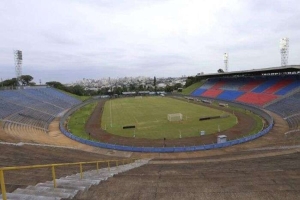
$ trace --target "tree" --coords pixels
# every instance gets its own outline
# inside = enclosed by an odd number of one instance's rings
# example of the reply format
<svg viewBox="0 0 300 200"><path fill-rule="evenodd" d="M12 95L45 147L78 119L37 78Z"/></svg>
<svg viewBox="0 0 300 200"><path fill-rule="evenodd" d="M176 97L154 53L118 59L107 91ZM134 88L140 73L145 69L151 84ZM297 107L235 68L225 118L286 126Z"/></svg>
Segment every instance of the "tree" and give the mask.
<svg viewBox="0 0 300 200"><path fill-rule="evenodd" d="M135 91L136 88L134 84L130 84L129 89L131 91Z"/></svg>
<svg viewBox="0 0 300 200"><path fill-rule="evenodd" d="M156 77L154 75L154 82L153 83L155 94L157 93L157 89L156 82Z"/></svg>
<svg viewBox="0 0 300 200"><path fill-rule="evenodd" d="M85 93L85 92L83 87L79 85L77 85L69 87L71 93L75 94L79 96L83 96Z"/></svg>
<svg viewBox="0 0 300 200"><path fill-rule="evenodd" d="M33 79L33 77L29 75L23 75L20 77L20 81L22 82L22 85L29 85L29 84Z"/></svg>
<svg viewBox="0 0 300 200"><path fill-rule="evenodd" d="M125 92L127 92L128 91L126 85L123 85L122 87L122 91Z"/></svg>
<svg viewBox="0 0 300 200"><path fill-rule="evenodd" d="M219 68L217 72L220 73L224 73L224 70L220 68L220 70Z"/></svg>
<svg viewBox="0 0 300 200"><path fill-rule="evenodd" d="M3 81L1 85L6 86L16 86L17 84L17 79L15 78L11 78L13 79L8 79Z"/></svg>
<svg viewBox="0 0 300 200"><path fill-rule="evenodd" d="M29 82L28 85L31 86L35 86L37 84L34 82Z"/></svg>
<svg viewBox="0 0 300 200"><path fill-rule="evenodd" d="M176 83L174 86L174 90L178 90L178 88L182 88L182 84L180 83Z"/></svg>
<svg viewBox="0 0 300 200"><path fill-rule="evenodd" d="M64 87L63 84L59 83L61 82L53 81L49 81L51 82L46 82L46 85L56 88L60 89Z"/></svg>
<svg viewBox="0 0 300 200"><path fill-rule="evenodd" d="M120 87L115 87L113 91L114 95L115 94L121 95L123 91L124 90Z"/></svg>
<svg viewBox="0 0 300 200"><path fill-rule="evenodd" d="M139 85L138 89L139 91L143 91L144 90L144 86L143 85Z"/></svg>
<svg viewBox="0 0 300 200"><path fill-rule="evenodd" d="M173 91L173 87L168 85L166 86L164 91L167 92L172 92Z"/></svg>

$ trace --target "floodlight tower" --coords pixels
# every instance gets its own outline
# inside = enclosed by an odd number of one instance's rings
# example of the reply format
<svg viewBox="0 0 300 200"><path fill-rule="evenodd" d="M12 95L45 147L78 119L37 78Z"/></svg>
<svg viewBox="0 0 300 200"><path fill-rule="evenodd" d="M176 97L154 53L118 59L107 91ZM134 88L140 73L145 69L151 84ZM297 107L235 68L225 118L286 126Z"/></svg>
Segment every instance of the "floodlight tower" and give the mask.
<svg viewBox="0 0 300 200"><path fill-rule="evenodd" d="M224 60L225 68L225 72L228 72L228 54L226 53L224 53Z"/></svg>
<svg viewBox="0 0 300 200"><path fill-rule="evenodd" d="M280 41L280 45L281 61L281 66L286 66L288 65L288 61L289 45L289 38L281 38Z"/></svg>
<svg viewBox="0 0 300 200"><path fill-rule="evenodd" d="M22 70L22 51L18 50L15 50L14 52L15 66L15 70L17 82L17 83L19 86L21 82Z"/></svg>

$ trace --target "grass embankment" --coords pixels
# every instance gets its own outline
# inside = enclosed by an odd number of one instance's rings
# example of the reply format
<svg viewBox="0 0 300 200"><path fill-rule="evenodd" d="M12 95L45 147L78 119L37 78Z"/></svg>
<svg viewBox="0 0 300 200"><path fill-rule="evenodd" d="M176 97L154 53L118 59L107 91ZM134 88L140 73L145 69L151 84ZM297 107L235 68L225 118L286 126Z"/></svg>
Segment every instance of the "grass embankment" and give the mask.
<svg viewBox="0 0 300 200"><path fill-rule="evenodd" d="M70 93L66 93L69 95L82 101L84 101L92 97L90 96L80 96Z"/></svg>
<svg viewBox="0 0 300 200"><path fill-rule="evenodd" d="M216 133L219 127L221 131L230 128L236 124L236 117L232 114L200 105L193 104L179 100L165 97L143 97L142 99L132 98L126 98L111 100L107 101L105 105L101 123L101 127L110 133L127 137L147 138L149 139L174 138L199 136L199 131L204 130L208 134ZM182 113L184 119L180 122L168 122L167 115L173 113ZM219 116L227 113L229 117L203 121L199 121L199 117ZM136 129L123 129L123 127L128 125L135 125Z"/></svg>
<svg viewBox="0 0 300 200"><path fill-rule="evenodd" d="M184 88L182 92L180 93L184 95L189 95L195 90L204 84L205 81L202 81L195 83L186 88Z"/></svg>
<svg viewBox="0 0 300 200"><path fill-rule="evenodd" d="M57 89L58 90L68 95L78 99L82 101L84 101L92 97L90 96L80 96L67 92L63 90Z"/></svg>
<svg viewBox="0 0 300 200"><path fill-rule="evenodd" d="M85 128L85 124L94 110L97 104L97 102L93 103L92 103L85 106L76 111L72 114L68 123L68 127L71 133L77 136L85 139L89 139L89 136L87 132L86 134Z"/></svg>

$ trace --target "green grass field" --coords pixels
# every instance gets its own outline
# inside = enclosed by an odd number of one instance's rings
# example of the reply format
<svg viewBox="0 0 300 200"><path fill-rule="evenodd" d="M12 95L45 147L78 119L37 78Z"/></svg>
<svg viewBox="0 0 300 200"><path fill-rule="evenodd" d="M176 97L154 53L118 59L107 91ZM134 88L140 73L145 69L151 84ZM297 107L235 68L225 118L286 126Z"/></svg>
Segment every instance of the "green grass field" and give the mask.
<svg viewBox="0 0 300 200"><path fill-rule="evenodd" d="M68 126L72 133L77 136L85 139L89 139L89 137L85 130L85 124L94 110L97 104L98 103L91 103L81 108L73 113L68 123Z"/></svg>
<svg viewBox="0 0 300 200"><path fill-rule="evenodd" d="M108 132L114 134L127 137L133 137L155 139L164 138L175 138L186 137L199 136L199 131L204 130L208 134L216 133L218 130L218 126L222 131L230 128L236 124L236 117L228 112L229 117L203 121L199 121L199 117L205 117L226 114L222 111L195 104L175 99L164 97L143 97L142 99L132 98L126 98L110 100L105 103L105 105L101 123L102 128ZM169 122L167 118L167 114L171 114L174 113L183 113L183 121L179 122ZM122 128L127 125L135 125L137 129L124 129Z"/></svg>

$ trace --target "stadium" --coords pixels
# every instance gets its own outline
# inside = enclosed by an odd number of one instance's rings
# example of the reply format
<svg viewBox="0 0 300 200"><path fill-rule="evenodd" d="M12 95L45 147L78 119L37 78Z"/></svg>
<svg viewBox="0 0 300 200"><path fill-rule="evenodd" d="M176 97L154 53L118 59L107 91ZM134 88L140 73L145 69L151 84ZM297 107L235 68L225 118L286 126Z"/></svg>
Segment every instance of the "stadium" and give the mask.
<svg viewBox="0 0 300 200"><path fill-rule="evenodd" d="M200 74L195 77L197 88L188 94L172 93L162 96L139 95L105 98L95 97L84 101L51 87L46 86L26 87L20 89L0 91L0 109L1 129L0 133L1 163L0 173L1 187L1 198L6 199L297 199L300 195L299 187L300 183L299 137L300 131L300 65L210 74ZM83 130L76 134L73 130L79 127Z"/></svg>

